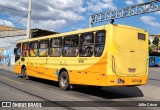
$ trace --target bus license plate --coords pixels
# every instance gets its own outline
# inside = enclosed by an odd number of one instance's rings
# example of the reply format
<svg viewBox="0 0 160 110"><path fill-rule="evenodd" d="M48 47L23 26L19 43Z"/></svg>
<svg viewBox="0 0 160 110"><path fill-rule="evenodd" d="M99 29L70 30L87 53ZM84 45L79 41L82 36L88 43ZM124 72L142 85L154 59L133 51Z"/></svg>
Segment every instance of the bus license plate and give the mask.
<svg viewBox="0 0 160 110"><path fill-rule="evenodd" d="M132 79L132 83L141 83L142 81L142 79Z"/></svg>

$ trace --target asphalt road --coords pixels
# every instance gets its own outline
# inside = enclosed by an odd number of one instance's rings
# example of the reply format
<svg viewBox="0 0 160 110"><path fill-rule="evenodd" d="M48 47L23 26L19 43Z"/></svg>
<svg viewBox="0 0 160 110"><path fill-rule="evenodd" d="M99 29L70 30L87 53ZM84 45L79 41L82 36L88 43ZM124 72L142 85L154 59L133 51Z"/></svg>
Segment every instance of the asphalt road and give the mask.
<svg viewBox="0 0 160 110"><path fill-rule="evenodd" d="M35 110L39 110L43 109L50 110L56 109L61 110L85 110L83 109L92 110L104 110L108 109L113 110L129 110L127 109L133 110L137 109L140 110L144 110L148 109L159 110L159 108L153 107L140 107L134 108L136 107L130 107L130 104L122 101L126 101L132 103L131 101L160 101L160 68L150 68L149 73L149 81L147 85L140 86L136 87L111 87L103 88L99 90L92 90L86 87L80 87L76 89L67 91L63 91L59 89L58 85L56 82L39 79L35 78L31 78L31 80L25 80L20 76L15 75L14 73L3 70L0 70L0 101L52 101L51 104L57 106L53 108L49 107L43 108L13 108L11 109L19 110L23 109ZM58 102L56 101L73 101L73 105L75 101L82 101L79 103L83 103L83 105L88 105L87 101L110 101L126 106L126 105L129 107L94 107L95 105L91 103L90 103L89 107L71 107ZM6 110L6 108L0 108L0 110Z"/></svg>

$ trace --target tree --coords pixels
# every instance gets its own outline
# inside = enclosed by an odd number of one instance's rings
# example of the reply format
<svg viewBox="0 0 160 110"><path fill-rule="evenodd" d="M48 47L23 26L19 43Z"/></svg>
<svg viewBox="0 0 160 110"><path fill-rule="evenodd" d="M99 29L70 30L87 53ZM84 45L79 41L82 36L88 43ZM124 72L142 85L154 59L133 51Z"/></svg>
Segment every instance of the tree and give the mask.
<svg viewBox="0 0 160 110"><path fill-rule="evenodd" d="M151 44L150 39L148 39L149 46Z"/></svg>
<svg viewBox="0 0 160 110"><path fill-rule="evenodd" d="M157 37L156 36L152 42L157 48L159 43L159 38Z"/></svg>

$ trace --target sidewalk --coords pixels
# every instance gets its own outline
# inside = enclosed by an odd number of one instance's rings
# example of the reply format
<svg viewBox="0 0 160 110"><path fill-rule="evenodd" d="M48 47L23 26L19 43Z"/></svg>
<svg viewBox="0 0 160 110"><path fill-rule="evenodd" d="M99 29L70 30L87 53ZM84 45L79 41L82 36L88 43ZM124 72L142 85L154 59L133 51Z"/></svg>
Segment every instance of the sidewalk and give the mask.
<svg viewBox="0 0 160 110"><path fill-rule="evenodd" d="M9 67L6 65L4 65L0 64L0 69L8 71L14 72L14 68L13 65L10 65Z"/></svg>
<svg viewBox="0 0 160 110"><path fill-rule="evenodd" d="M152 71L156 71L160 72L160 67L149 67L149 70Z"/></svg>

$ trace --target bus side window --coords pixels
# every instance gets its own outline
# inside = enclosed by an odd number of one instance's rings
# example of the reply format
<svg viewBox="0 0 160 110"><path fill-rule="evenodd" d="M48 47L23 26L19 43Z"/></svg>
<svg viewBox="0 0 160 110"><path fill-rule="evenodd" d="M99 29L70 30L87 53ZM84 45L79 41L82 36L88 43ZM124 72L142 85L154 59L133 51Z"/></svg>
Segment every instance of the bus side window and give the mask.
<svg viewBox="0 0 160 110"><path fill-rule="evenodd" d="M104 49L105 41L106 32L104 31L98 31L100 32L96 32L95 41L95 55L96 57L100 57L102 54Z"/></svg>
<svg viewBox="0 0 160 110"><path fill-rule="evenodd" d="M92 33L84 33L86 34L82 34L80 38L80 56L92 57L91 56L93 55L93 48L94 44L93 46L94 42L94 34Z"/></svg>
<svg viewBox="0 0 160 110"><path fill-rule="evenodd" d="M22 48L22 55L23 57L27 57L29 54L29 43L23 43Z"/></svg>
<svg viewBox="0 0 160 110"><path fill-rule="evenodd" d="M15 55L20 56L21 54L21 44L20 43L16 45L16 49L14 51Z"/></svg>
<svg viewBox="0 0 160 110"><path fill-rule="evenodd" d="M77 35L74 35L70 36L64 37L64 45L63 52L63 56L68 56L73 57L78 55L78 50L79 36Z"/></svg>
<svg viewBox="0 0 160 110"><path fill-rule="evenodd" d="M31 57L37 56L38 52L37 48L38 50L38 42L31 42L29 46L29 51L31 52L29 52Z"/></svg>
<svg viewBox="0 0 160 110"><path fill-rule="evenodd" d="M42 40L44 41L40 41L39 44L39 56L46 57L44 56L48 56L48 50L49 44L49 40Z"/></svg>
<svg viewBox="0 0 160 110"><path fill-rule="evenodd" d="M55 39L51 39L50 42L50 56L61 56L62 52L62 38L53 38Z"/></svg>

